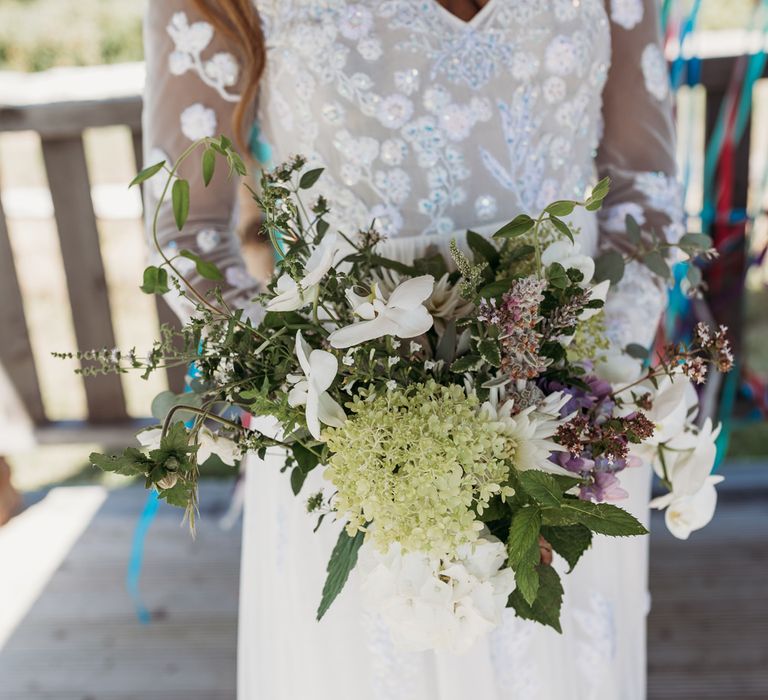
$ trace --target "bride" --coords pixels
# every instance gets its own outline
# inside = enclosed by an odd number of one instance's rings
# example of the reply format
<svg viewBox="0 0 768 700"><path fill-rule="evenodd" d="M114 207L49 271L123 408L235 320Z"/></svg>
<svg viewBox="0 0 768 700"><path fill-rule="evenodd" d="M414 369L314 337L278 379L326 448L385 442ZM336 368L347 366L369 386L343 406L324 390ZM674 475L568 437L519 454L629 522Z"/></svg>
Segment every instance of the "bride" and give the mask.
<svg viewBox="0 0 768 700"><path fill-rule="evenodd" d="M298 152L326 170L314 190L328 198L339 228L349 233L377 222L388 256L407 261L431 248L444 252L451 237L468 228L489 233L522 212L533 213L557 198L580 198L597 177L611 176L612 190L599 216L587 212L573 219L582 249L590 254L599 248L633 249L623 223L629 213L646 229L671 239L679 235L681 212L675 173L669 89L655 0L257 0L151 0L146 25L147 81L144 120L147 162L176 158L193 140L222 132L242 135L255 158L267 168ZM314 616L329 554L338 531L328 522L313 535L314 519L293 496L278 455L247 459L239 640L239 700L465 700L472 697L487 700L639 700L645 697L645 631L647 608L647 537L621 542L599 537L573 574L564 576L563 634L516 618L509 608L504 624L462 656L396 649L379 620L361 607L354 577L321 623ZM226 270L225 299L246 306L259 288L244 270L235 237L237 184L220 175L205 189L195 166L184 172L194 189L187 227L179 234L167 209L159 225L164 246L191 248ZM631 266L606 306L611 343L651 343L664 305L664 286L641 266ZM622 485L630 494L621 504L647 524L650 478L648 466L627 470ZM146 210L153 211L158 195L149 188ZM322 486L318 469L305 492Z"/></svg>

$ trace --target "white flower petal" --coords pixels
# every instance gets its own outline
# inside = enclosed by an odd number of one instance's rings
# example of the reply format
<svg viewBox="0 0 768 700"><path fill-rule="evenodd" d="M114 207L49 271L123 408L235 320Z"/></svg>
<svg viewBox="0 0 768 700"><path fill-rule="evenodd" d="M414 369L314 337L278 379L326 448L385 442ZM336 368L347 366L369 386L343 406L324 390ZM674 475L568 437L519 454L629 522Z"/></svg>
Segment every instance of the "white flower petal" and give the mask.
<svg viewBox="0 0 768 700"><path fill-rule="evenodd" d="M398 328L388 319L382 316L379 316L373 320L358 322L337 330L330 334L328 340L332 347L339 349L344 349L350 347L387 335L394 335Z"/></svg>
<svg viewBox="0 0 768 700"><path fill-rule="evenodd" d="M407 280L399 285L391 294L387 303L388 307L396 307L402 309L415 309L427 299L432 293L434 286L434 278L430 275L425 275Z"/></svg>
<svg viewBox="0 0 768 700"><path fill-rule="evenodd" d="M332 398L327 392L323 392L319 397L318 413L319 419L323 424L333 427L342 427L346 419L346 415L341 405Z"/></svg>
<svg viewBox="0 0 768 700"><path fill-rule="evenodd" d="M323 350L316 349L311 352L308 359L309 365L309 370L308 375L313 386L320 393L325 392L331 385L338 371L338 359L332 354Z"/></svg>
<svg viewBox="0 0 768 700"><path fill-rule="evenodd" d="M432 317L423 305L413 309L391 308L386 310L384 316L395 324L397 329L394 334L401 338L409 338L416 337L425 333L432 327L434 321Z"/></svg>

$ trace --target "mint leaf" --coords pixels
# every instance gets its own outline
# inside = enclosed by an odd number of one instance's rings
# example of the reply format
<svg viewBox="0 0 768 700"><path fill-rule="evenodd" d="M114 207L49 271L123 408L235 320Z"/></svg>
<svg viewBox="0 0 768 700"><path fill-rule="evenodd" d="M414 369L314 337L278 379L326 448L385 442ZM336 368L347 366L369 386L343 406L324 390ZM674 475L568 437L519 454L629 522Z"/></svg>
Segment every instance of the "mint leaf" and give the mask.
<svg viewBox="0 0 768 700"><path fill-rule="evenodd" d="M539 533L541 525L541 512L538 507L527 506L516 510L513 514L507 544L507 549L510 566L514 569L517 588L524 600L530 604L536 599L539 583L539 578L535 572L535 566L540 562Z"/></svg>
<svg viewBox="0 0 768 700"><path fill-rule="evenodd" d="M526 602L518 588L512 592L507 605L514 609L518 617L538 622L543 625L551 627L561 634L560 616L563 594L563 588L558 574L551 566L540 564L535 569L538 576L538 594L533 604Z"/></svg>
<svg viewBox="0 0 768 700"><path fill-rule="evenodd" d="M325 583L320 604L317 613L318 622L326 613L335 599L344 587L350 573L356 564L359 550L364 540L364 532L357 532L353 538L347 534L346 530L342 530L330 558L327 569L328 574Z"/></svg>
<svg viewBox="0 0 768 700"><path fill-rule="evenodd" d="M607 251L596 258L594 278L595 282L601 282L607 280L613 285L617 284L623 277L625 268L624 257L617 251Z"/></svg>
<svg viewBox="0 0 768 700"><path fill-rule="evenodd" d="M524 490L542 506L548 506L557 507L561 504L563 490L552 476L542 471L534 470L529 470L519 473L519 479Z"/></svg>
<svg viewBox="0 0 768 700"><path fill-rule="evenodd" d="M180 256L187 258L195 262L196 270L203 278L214 281L221 281L225 278L218 267L213 263L205 260L188 249L182 249L179 253Z"/></svg>
<svg viewBox="0 0 768 700"><path fill-rule="evenodd" d="M501 367L501 355L498 341L491 338L485 338L479 342L478 349L484 361L496 368Z"/></svg>
<svg viewBox="0 0 768 700"><path fill-rule="evenodd" d="M545 526L541 527L541 534L552 546L554 550L567 561L570 567L569 572L573 570L576 564L585 551L591 546L592 538L592 532L584 525L570 525L557 527Z"/></svg>
<svg viewBox="0 0 768 700"><path fill-rule="evenodd" d="M559 232L566 237L572 242L574 242L574 237L572 232L570 228L566 222L554 215L550 215L550 221Z"/></svg>
<svg viewBox="0 0 768 700"><path fill-rule="evenodd" d="M636 518L626 511L616 506L605 503L594 503L574 498L568 498L562 502L559 508L547 508L542 512L543 524L558 526L580 524L585 526L594 532L610 536L630 536L647 534L647 530Z"/></svg>

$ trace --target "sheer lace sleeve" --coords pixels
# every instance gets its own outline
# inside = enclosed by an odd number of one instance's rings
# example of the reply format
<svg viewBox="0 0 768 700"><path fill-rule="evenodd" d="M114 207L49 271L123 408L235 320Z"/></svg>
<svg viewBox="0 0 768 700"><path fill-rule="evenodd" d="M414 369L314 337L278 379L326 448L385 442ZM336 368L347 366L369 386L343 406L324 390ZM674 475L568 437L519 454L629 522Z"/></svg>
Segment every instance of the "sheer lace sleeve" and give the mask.
<svg viewBox="0 0 768 700"><path fill-rule="evenodd" d="M238 101L239 64L210 24L199 18L190 0L150 0L145 20L145 48L147 75L144 99L143 127L145 164L149 165L164 159L173 163L196 138L230 133L231 116ZM217 264L226 277L220 285L228 304L243 307L257 292L257 283L248 274L241 258L235 229L238 178L228 179L226 169L219 160L213 179L206 189L202 180L200 158L194 156L183 164L179 174L190 181L191 205L188 220L182 232L177 231L170 203L164 203L159 219L158 233L161 244L170 254L185 248ZM146 184L144 193L148 232L162 188L161 178L155 177ZM192 261L180 257L174 262L197 289L206 289L214 284L197 276ZM187 317L192 311L191 302L181 298L174 289L165 297L180 317Z"/></svg>
<svg viewBox="0 0 768 700"><path fill-rule="evenodd" d="M612 43L612 63L603 96L604 133L597 157L597 165L600 177L609 176L613 183L600 216L601 248L612 247L626 253L632 251L632 245L626 234L625 218L630 213L646 231L653 229L670 240L678 240L682 227L682 196L676 180L674 129L668 73L661 45L658 8L655 0L609 0ZM609 297L606 312L611 340L623 347L629 343L651 344L667 299L664 282L639 263L631 263L626 270L625 277Z"/></svg>

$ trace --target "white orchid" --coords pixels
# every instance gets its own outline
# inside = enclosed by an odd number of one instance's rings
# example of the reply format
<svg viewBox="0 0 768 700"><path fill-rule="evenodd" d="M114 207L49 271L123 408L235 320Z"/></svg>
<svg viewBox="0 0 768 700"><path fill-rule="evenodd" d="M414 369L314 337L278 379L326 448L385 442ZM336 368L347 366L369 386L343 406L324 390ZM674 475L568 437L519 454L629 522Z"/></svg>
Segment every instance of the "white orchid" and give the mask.
<svg viewBox="0 0 768 700"><path fill-rule="evenodd" d="M206 427L202 427L198 433L198 447L197 458L198 464L202 464L215 453L223 463L231 466L235 465L240 453L235 442L230 439L214 433Z"/></svg>
<svg viewBox="0 0 768 700"><path fill-rule="evenodd" d="M668 508L665 517L668 529L676 537L686 540L692 531L702 528L712 520L717 500L715 485L722 481L724 477L711 474L717 455L716 440L720 431L720 426L714 427L711 420L707 419L702 427L696 432L686 425L679 433L657 448L662 453L654 461L654 468L658 474L667 478L671 485L671 492L652 501L651 506L658 509Z"/></svg>
<svg viewBox="0 0 768 700"><path fill-rule="evenodd" d="M543 252L541 257L541 261L546 268L555 263L559 263L566 269L573 268L578 270L583 274L583 279L578 283L581 287L586 288L592 280L595 270L595 263L593 258L583 253L578 243L572 243L566 240L559 240L549 245Z"/></svg>
<svg viewBox="0 0 768 700"><path fill-rule="evenodd" d="M650 506L657 509L666 509L665 522L672 535L679 539L687 539L693 531L703 528L710 522L715 512L717 501L717 494L715 485L723 481L724 477L717 475L707 476L703 485L696 493L689 495L677 495L673 492L653 500Z"/></svg>
<svg viewBox="0 0 768 700"><path fill-rule="evenodd" d="M372 294L367 297L360 296L351 291L347 291L347 297L351 304L355 314L364 320L334 331L329 337L330 344L335 348L344 349L387 335L403 338L413 338L427 332L433 326L433 319L424 305L425 300L431 295L434 285L434 279L430 274L407 280L398 285L387 298L383 296L378 285L374 285Z"/></svg>
<svg viewBox="0 0 768 700"><path fill-rule="evenodd" d="M343 408L327 393L338 371L338 362L336 357L329 352L317 349L313 350L304 339L300 331L296 335L295 351L304 375L305 376L289 375L289 379L294 385L288 396L289 405L294 406L306 405L305 411L307 426L314 439L320 439L321 423L335 427L341 427L346 419Z"/></svg>
<svg viewBox="0 0 768 700"><path fill-rule="evenodd" d="M337 233L328 233L312 252L306 263L303 278L298 282L286 273L279 277L276 286L278 294L266 304L267 311L284 312L297 310L313 302L318 292L320 282L334 265L343 255Z"/></svg>

